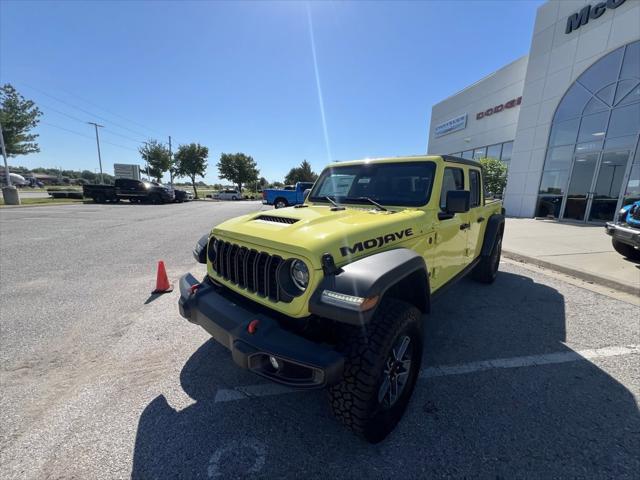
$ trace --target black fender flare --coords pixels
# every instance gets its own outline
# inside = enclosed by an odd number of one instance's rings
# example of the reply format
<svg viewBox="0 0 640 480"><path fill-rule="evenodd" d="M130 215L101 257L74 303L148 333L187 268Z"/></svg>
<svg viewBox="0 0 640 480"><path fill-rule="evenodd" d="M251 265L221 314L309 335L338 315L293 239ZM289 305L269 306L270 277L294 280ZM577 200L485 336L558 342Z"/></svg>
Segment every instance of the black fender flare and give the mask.
<svg viewBox="0 0 640 480"><path fill-rule="evenodd" d="M428 270L423 257L412 250L404 248L399 248L371 255L344 266L335 274L328 275L324 278L311 296L309 303L309 309L312 314L339 322L354 325L363 325L370 321L385 294L405 280L411 289L398 293L413 302L424 312L428 312L430 303L430 292ZM364 312L324 301L322 295L325 290L351 296L365 298L378 297L378 301L374 307Z"/></svg>
<svg viewBox="0 0 640 480"><path fill-rule="evenodd" d="M499 234L504 231L505 216L502 214L494 214L489 217L486 228L481 252L481 256L486 257L490 256L496 239Z"/></svg>
<svg viewBox="0 0 640 480"><path fill-rule="evenodd" d="M205 264L207 263L207 250L209 238L209 234L204 234L198 241L195 246L193 250L193 255L195 259L198 263Z"/></svg>

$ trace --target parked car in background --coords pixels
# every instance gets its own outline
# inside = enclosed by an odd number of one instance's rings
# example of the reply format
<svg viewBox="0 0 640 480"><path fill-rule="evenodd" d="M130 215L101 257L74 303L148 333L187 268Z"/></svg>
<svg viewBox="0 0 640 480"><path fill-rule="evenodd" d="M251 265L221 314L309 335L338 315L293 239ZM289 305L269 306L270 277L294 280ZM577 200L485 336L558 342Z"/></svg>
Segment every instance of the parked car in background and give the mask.
<svg viewBox="0 0 640 480"><path fill-rule="evenodd" d="M294 186L287 186L282 189L266 189L262 191L263 199L263 204L274 205L277 209L304 203L304 192L313 187L313 182L299 182Z"/></svg>
<svg viewBox="0 0 640 480"><path fill-rule="evenodd" d="M115 185L102 185L92 184L83 186L83 197L93 199L95 203L117 202L125 198L133 203L146 202L157 204L173 202L175 197L173 189L167 187L158 183L129 179L124 179L120 178L115 180Z"/></svg>
<svg viewBox="0 0 640 480"><path fill-rule="evenodd" d="M194 194L190 191L183 190L179 189L174 189L174 202L179 203L190 201L194 199Z"/></svg>
<svg viewBox="0 0 640 480"><path fill-rule="evenodd" d="M606 231L612 238L612 244L614 249L623 256L631 260L640 261L640 200L631 204L624 206L618 213L614 222L608 222L606 225Z"/></svg>
<svg viewBox="0 0 640 480"><path fill-rule="evenodd" d="M235 189L225 189L213 195L213 199L226 200L239 200L243 199L242 193Z"/></svg>

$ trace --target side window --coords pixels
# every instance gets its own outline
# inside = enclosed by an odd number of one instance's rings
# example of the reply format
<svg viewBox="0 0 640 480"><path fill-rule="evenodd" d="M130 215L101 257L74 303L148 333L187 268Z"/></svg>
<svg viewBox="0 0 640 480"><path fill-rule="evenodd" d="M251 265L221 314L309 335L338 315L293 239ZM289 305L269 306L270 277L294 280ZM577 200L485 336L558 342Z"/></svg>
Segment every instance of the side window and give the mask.
<svg viewBox="0 0 640 480"><path fill-rule="evenodd" d="M441 210L444 210L446 206L446 197L448 191L457 190L464 190L464 173L462 169L458 168L446 167L444 171L443 181L440 200L440 206Z"/></svg>
<svg viewBox="0 0 640 480"><path fill-rule="evenodd" d="M478 170L469 169L470 195L470 207L473 208L481 205L481 189L480 174Z"/></svg>

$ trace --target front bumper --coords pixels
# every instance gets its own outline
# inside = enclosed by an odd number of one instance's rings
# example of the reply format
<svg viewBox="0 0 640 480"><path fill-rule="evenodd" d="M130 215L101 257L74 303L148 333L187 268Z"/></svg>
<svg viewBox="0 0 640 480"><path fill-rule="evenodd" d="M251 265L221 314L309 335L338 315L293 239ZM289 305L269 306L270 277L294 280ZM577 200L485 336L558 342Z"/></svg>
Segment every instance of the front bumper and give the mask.
<svg viewBox="0 0 640 480"><path fill-rule="evenodd" d="M632 246L640 250L640 230L623 225L614 223L612 222L608 222L605 227L606 233L613 237L613 239L618 241Z"/></svg>
<svg viewBox="0 0 640 480"><path fill-rule="evenodd" d="M275 382L298 388L318 388L338 382L342 375L344 364L344 357L330 347L313 342L283 329L278 322L260 307L227 290L212 283L207 277L201 284L189 273L180 278L180 290L179 309L182 316L191 322L200 325L219 343L229 349L235 363ZM249 333L248 326L253 320L258 320L258 326L253 334ZM274 368L270 357L274 357L280 367Z"/></svg>

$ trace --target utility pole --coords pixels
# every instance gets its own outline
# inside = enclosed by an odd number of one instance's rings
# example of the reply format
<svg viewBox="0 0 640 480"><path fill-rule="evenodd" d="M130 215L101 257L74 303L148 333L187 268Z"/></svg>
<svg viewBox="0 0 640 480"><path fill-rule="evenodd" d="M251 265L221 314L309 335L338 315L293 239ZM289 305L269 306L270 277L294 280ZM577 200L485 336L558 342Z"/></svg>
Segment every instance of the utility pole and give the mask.
<svg viewBox="0 0 640 480"><path fill-rule="evenodd" d="M10 176L10 172L8 167L6 150L2 131L2 127L0 123L0 144L4 161L4 166L6 178L6 185L9 187L13 186L12 185Z"/></svg>
<svg viewBox="0 0 640 480"><path fill-rule="evenodd" d="M170 175L170 185L173 189L173 168L172 149L172 141L171 136L168 136L169 144L170 165L169 171Z"/></svg>
<svg viewBox="0 0 640 480"><path fill-rule="evenodd" d="M103 184L103 174L101 158L101 157L98 128L103 128L104 126L96 123L94 122L86 122L89 124L94 126L95 128L96 139L97 145L97 149L99 162L100 172L100 184Z"/></svg>

